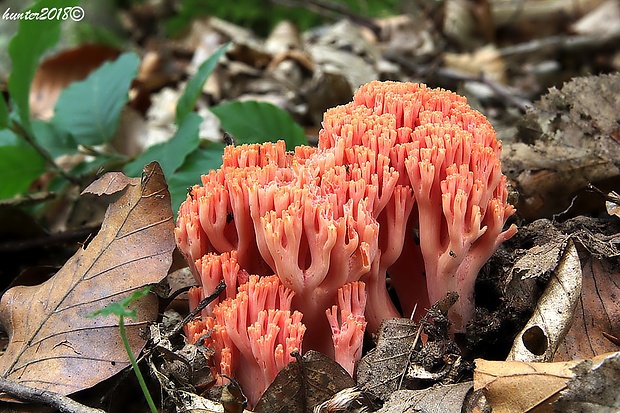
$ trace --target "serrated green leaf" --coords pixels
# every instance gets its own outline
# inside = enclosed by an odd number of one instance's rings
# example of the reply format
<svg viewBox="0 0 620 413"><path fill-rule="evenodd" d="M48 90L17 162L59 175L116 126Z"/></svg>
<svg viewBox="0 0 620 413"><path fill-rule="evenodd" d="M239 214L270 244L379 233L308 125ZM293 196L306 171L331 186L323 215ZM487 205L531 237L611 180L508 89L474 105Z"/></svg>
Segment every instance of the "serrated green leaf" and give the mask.
<svg viewBox="0 0 620 413"><path fill-rule="evenodd" d="M53 19L38 20L34 19L21 19L19 23L18 31L9 44L8 49L12 62L12 70L8 82L8 88L11 99L14 104L14 108L23 127L28 131L30 130L30 120L29 97L31 84L38 66L39 59L47 49L55 45L58 40L63 20ZM78 0L41 0L29 9L33 13L41 11L44 7L51 8L62 8L76 5Z"/></svg>
<svg viewBox="0 0 620 413"><path fill-rule="evenodd" d="M55 106L55 114L51 122L59 129L69 132L74 138L77 143L89 146L101 144L110 141L114 136L118 127L121 113L128 99L128 91L132 81L136 77L140 60L136 53L124 53L114 61L105 63L90 75L85 80L73 83L62 92Z"/></svg>
<svg viewBox="0 0 620 413"><path fill-rule="evenodd" d="M287 148L291 149L298 145L308 145L303 129L296 123L288 112L270 103L253 101L231 101L209 108L220 120L222 129L232 134L238 144L282 140L286 142Z"/></svg>
<svg viewBox="0 0 620 413"><path fill-rule="evenodd" d="M210 170L219 168L222 164L222 157L225 144L218 142L208 142L206 146L195 151L189 154L182 166L168 180L167 178L172 201L172 208L176 218L180 204L186 199L187 193L187 188L200 183L200 175L207 174Z"/></svg>
<svg viewBox="0 0 620 413"><path fill-rule="evenodd" d="M199 135L199 128L203 118L195 113L189 113L179 127L175 134L170 140L151 146L134 160L125 166L124 171L127 176L139 176L142 172L143 166L153 161L158 161L167 179L171 177L176 170L182 165L188 155L197 148L200 142Z"/></svg>
<svg viewBox="0 0 620 413"><path fill-rule="evenodd" d="M0 185L0 199L11 198L16 195L25 192L33 181L45 172L46 163L43 157L30 146L22 142L14 133L6 129L0 132L0 175L2 178Z"/></svg>
<svg viewBox="0 0 620 413"><path fill-rule="evenodd" d="M201 64L196 74L188 82L183 93L178 101L176 111L176 121L177 125L180 125L188 114L193 111L193 109L207 79L216 67L217 63L226 50L230 47L231 43L227 43L215 52L205 61Z"/></svg>

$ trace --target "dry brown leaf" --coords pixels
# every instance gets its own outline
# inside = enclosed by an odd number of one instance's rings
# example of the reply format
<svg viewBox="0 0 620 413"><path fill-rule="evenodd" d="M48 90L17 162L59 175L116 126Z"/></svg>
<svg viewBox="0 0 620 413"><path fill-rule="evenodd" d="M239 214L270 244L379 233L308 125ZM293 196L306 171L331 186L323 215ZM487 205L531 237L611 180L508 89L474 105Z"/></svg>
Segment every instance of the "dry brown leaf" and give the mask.
<svg viewBox="0 0 620 413"><path fill-rule="evenodd" d="M548 363L510 361L506 362L475 359L476 369L474 373L474 391L482 390L494 413L553 412L552 403L559 398L560 392L567 388L569 381L576 377L575 368L584 365L591 366L616 355L605 354L596 357L591 360L575 360L566 362Z"/></svg>
<svg viewBox="0 0 620 413"><path fill-rule="evenodd" d="M387 401L377 413L396 413L409 412L432 413L439 411L446 413L461 413L466 399L472 388L472 381L442 386L437 386L422 390L399 390L391 394Z"/></svg>
<svg viewBox="0 0 620 413"><path fill-rule="evenodd" d="M99 233L70 259L56 275L40 285L15 287L6 292L0 302L0 320L9 333L10 342L0 361L1 376L37 388L67 394L88 388L125 368L129 363L118 329L118 320L115 316L87 318L93 312L128 296L135 290L160 281L165 277L172 260L172 252L175 247L170 197L162 171L158 164L152 163L145 167L142 178L127 180L127 187L123 195L109 207ZM157 314L157 299L152 295L133 305L137 312L137 320L127 320L127 334L133 353L138 354L146 342L141 333ZM89 192L104 193L110 186L110 176L90 185Z"/></svg>
<svg viewBox="0 0 620 413"><path fill-rule="evenodd" d="M48 120L53 114L54 106L62 90L75 81L83 80L94 70L100 66L103 62L117 58L120 53L119 50L102 45L83 45L76 48L64 51L48 59L41 64L35 75L30 92L30 105L32 117Z"/></svg>
<svg viewBox="0 0 620 413"><path fill-rule="evenodd" d="M571 369L577 362L557 363L535 363L490 361L477 359L474 377L474 390L483 389L485 397L493 409L493 413L519 413L526 412L553 397L557 397L558 393L565 388L568 381L573 375Z"/></svg>
<svg viewBox="0 0 620 413"><path fill-rule="evenodd" d="M416 343L418 328L413 321L405 318L385 319L381 324L376 347L360 360L357 372L358 386L364 390L384 400L393 392L406 386L409 382L405 377L410 357Z"/></svg>
<svg viewBox="0 0 620 413"><path fill-rule="evenodd" d="M569 360L576 358L588 358L600 354L620 350L620 307L618 306L620 273L613 260L605 259L597 259L590 256L583 262L583 290L575 312L573 323L558 351L555 356L554 361Z"/></svg>
<svg viewBox="0 0 620 413"><path fill-rule="evenodd" d="M274 381L267 389L253 410L258 413L271 413L288 412L313 413L313 407L325 401L342 389L353 387L355 383L345 370L334 360L316 351L307 351L301 359L290 363L278 373Z"/></svg>

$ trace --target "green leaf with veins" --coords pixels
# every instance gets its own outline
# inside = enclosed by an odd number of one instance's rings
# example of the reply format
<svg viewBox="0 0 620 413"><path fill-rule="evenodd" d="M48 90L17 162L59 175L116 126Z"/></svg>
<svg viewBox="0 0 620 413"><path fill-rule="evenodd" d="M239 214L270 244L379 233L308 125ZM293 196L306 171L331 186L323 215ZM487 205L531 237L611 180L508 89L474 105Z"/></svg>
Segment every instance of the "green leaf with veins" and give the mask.
<svg viewBox="0 0 620 413"><path fill-rule="evenodd" d="M71 134L77 143L87 146L99 145L111 141L118 129L121 113L128 100L128 92L133 80L137 75L140 58L134 53L124 53L114 61L106 62L82 81L74 82L62 92L55 106L55 113L51 122L54 126Z"/></svg>
<svg viewBox="0 0 620 413"><path fill-rule="evenodd" d="M287 150L299 145L308 145L303 128L293 120L292 116L286 111L270 103L253 101L232 101L209 108L220 120L222 129L233 135L237 144L283 140L286 142Z"/></svg>

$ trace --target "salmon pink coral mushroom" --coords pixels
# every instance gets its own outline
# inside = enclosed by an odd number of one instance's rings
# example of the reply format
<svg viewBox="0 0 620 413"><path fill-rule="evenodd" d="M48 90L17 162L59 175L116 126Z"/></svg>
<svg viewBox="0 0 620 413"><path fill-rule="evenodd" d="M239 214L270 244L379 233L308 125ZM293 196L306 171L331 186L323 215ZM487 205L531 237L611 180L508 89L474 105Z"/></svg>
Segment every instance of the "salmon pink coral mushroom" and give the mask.
<svg viewBox="0 0 620 413"><path fill-rule="evenodd" d="M226 147L221 168L202 176L202 186L194 186L179 211L176 233L178 247L188 260L198 283L204 286L221 276L209 262L224 253L236 256L239 272L228 267L228 274L238 274L228 298L237 289L235 305L230 297L211 309L216 320L203 322L212 332L211 344L223 354L215 362L234 372L238 362L251 363L251 354L257 353L264 371L274 371L274 361L285 354L278 351L272 323L282 331L281 316L298 326L300 315L277 316L269 310L282 310L278 301L261 308L267 313L244 318L243 278L249 273L264 275L275 274L289 293L289 307L302 313L309 332L303 347L331 353L353 372L357 354L353 349L360 339L360 326L366 323L369 331L376 332L382 319L401 316L385 288L389 276L404 315L408 317L414 307L423 308L454 290L461 296L449 314L457 331L462 331L473 314L474 284L478 271L499 245L516 233L516 227L502 228L515 209L507 203L506 178L502 175L500 162L501 144L486 117L469 107L464 96L414 83L372 82L358 89L352 102L326 111L317 148L299 147L290 155L282 142ZM188 339L200 337L200 319L188 326ZM204 295L197 289L189 295L193 305ZM336 350L329 348L329 327ZM252 334L254 349L246 342ZM364 320L359 317L365 305Z"/></svg>
<svg viewBox="0 0 620 413"><path fill-rule="evenodd" d="M211 336L204 344L213 347L219 360L216 367L220 374L225 374L236 379L244 391L250 406L254 406L264 391L275 378L278 372L293 360L291 353L301 350L305 327L302 323L302 314L297 311L290 311L291 300L294 293L283 286L277 276L262 277L251 276L245 284L241 285L235 298L224 300L213 309L214 317L205 317L198 323L188 324L186 331L189 337Z"/></svg>

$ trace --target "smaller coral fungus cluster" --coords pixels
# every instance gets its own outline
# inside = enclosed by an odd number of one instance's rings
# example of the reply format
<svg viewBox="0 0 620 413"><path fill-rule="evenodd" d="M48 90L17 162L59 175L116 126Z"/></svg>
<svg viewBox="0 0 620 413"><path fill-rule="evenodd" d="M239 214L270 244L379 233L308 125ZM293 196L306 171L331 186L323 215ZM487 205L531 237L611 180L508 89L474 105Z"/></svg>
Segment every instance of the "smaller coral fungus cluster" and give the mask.
<svg viewBox="0 0 620 413"><path fill-rule="evenodd" d="M359 88L351 103L326 111L317 147L296 147L294 153L287 153L283 142L235 146L225 148L222 167L202 176L202 185L194 186L179 211L176 232L177 244L188 261L199 286L190 292L190 306L195 306L224 278L228 287L217 302L204 310L201 318L187 325L186 332L190 342L205 336L205 343L216 350L217 371L238 379L252 405L290 358L291 350L312 349L328 353L353 374L361 349L365 329L375 332L383 318L409 316L415 305L426 306L454 290L461 297L449 313L456 331L463 331L473 313L474 283L478 272L498 246L516 232L516 227L502 228L515 209L507 203L506 179L500 165L501 144L487 118L469 107L464 98L447 91L412 83L372 82ZM385 286L388 274L398 297L398 307L392 302Z"/></svg>

